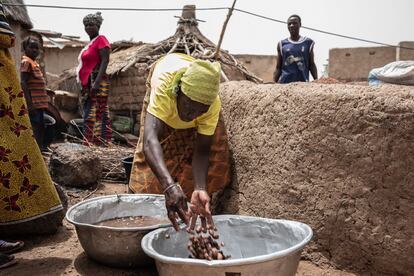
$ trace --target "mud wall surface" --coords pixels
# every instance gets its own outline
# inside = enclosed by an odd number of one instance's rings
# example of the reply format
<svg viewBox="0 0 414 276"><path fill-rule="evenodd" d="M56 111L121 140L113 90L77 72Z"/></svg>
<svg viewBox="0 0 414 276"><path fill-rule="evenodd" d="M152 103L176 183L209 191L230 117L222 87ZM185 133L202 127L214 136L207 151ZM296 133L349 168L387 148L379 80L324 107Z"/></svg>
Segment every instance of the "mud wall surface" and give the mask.
<svg viewBox="0 0 414 276"><path fill-rule="evenodd" d="M59 75L65 70L78 66L78 58L79 54L83 47L75 47L67 46L62 49L55 47L44 47L44 60L47 72L54 74Z"/></svg>
<svg viewBox="0 0 414 276"><path fill-rule="evenodd" d="M392 274L397 275L414 275L414 227L414 88L401 86L385 86L378 88L339 84L332 85L326 84L299 83L284 85L277 84L257 85L244 81L224 83L221 87L222 106L234 163L231 188L226 191L220 200L222 213L237 213L265 217L299 220L310 225L314 231L313 241L306 249L304 257L319 265L330 264L340 268L358 272L368 272L374 275Z"/></svg>

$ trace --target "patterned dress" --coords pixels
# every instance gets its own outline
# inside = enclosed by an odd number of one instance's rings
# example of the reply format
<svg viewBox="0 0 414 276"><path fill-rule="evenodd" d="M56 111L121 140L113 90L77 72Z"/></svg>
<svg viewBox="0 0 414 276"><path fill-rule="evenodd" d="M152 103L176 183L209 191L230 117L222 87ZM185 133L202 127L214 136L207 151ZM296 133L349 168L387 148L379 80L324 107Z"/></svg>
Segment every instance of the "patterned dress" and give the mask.
<svg viewBox="0 0 414 276"><path fill-rule="evenodd" d="M1 5L0 6L0 235L38 233L36 223L42 218L46 218L50 224L45 228L54 227L55 229L41 229L52 232L56 230L57 226L50 222L51 216L58 215L63 208L44 161L34 138L23 93L20 87L14 62L8 49L14 45L15 38L11 31L7 33L7 26Z"/></svg>

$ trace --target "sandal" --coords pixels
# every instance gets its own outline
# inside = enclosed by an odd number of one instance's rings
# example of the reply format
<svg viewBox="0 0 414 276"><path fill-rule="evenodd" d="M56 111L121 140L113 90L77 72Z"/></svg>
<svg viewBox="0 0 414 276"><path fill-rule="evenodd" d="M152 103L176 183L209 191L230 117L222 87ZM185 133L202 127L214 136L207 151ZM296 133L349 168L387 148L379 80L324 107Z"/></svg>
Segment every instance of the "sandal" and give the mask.
<svg viewBox="0 0 414 276"><path fill-rule="evenodd" d="M17 261L13 255L9 255L1 253L0 254L0 269L8 267L13 265L17 263Z"/></svg>
<svg viewBox="0 0 414 276"><path fill-rule="evenodd" d="M24 246L24 242L23 241L19 241L13 242L2 241L1 243L0 241L0 253L2 253L9 254L17 251L23 247Z"/></svg>

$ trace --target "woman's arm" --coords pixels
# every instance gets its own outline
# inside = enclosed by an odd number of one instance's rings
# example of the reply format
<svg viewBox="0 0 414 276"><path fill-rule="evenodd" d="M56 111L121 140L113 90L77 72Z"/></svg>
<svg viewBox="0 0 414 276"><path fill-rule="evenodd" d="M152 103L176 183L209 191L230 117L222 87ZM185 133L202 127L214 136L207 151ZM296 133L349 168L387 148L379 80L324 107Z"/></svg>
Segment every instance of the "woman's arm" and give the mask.
<svg viewBox="0 0 414 276"><path fill-rule="evenodd" d="M109 62L110 48L106 47L99 50L100 60L101 58L101 60L97 76L95 79L93 84L92 85L92 90L99 90L99 85L103 76L105 73Z"/></svg>
<svg viewBox="0 0 414 276"><path fill-rule="evenodd" d="M159 138L167 126L162 121L151 114L147 112L144 127L144 133L143 148L146 161L159 181L165 194L167 212L168 216L176 231L178 231L179 227L176 219L177 215L188 225L187 208L187 200L183 192L180 187L176 185L166 166L162 149L159 140Z"/></svg>
<svg viewBox="0 0 414 276"><path fill-rule="evenodd" d="M161 185L163 190L170 185L175 183L169 172L164 161L163 151L159 141L161 134L166 127L164 122L159 119L148 112L146 115L144 130L143 148L146 161L156 176L159 181Z"/></svg>
<svg viewBox="0 0 414 276"><path fill-rule="evenodd" d="M214 228L214 224L210 208L210 198L207 191L207 182L209 162L210 148L213 140L213 136L204 135L197 133L197 137L195 142L195 146L192 165L194 182L194 190L192 194L190 208L190 216L191 218L190 229L194 230L198 216L200 216L203 231L207 231L208 228Z"/></svg>
<svg viewBox="0 0 414 276"><path fill-rule="evenodd" d="M212 145L213 136L204 135L197 133L197 137L195 143L195 149L194 149L192 165L193 169L194 185L194 190L207 190L207 178L209 162L209 158L211 143Z"/></svg>

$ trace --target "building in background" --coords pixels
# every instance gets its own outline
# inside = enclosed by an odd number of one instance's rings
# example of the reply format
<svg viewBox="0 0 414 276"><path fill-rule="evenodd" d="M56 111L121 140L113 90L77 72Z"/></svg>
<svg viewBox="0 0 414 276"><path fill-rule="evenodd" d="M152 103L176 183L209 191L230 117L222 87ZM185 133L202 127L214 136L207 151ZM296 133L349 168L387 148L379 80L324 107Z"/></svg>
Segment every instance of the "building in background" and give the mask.
<svg viewBox="0 0 414 276"><path fill-rule="evenodd" d="M399 46L405 48L387 47L370 47L348 48L338 48L330 49L329 54L329 77L342 81L366 81L369 73L372 69L382 67L387 64L399 60L414 60L414 42L400 42Z"/></svg>
<svg viewBox="0 0 414 276"><path fill-rule="evenodd" d="M239 61L250 71L260 78L265 82L273 82L273 74L275 70L276 65L277 57L276 55L265 55L243 54L235 54L234 57Z"/></svg>
<svg viewBox="0 0 414 276"><path fill-rule="evenodd" d="M41 37L37 34L32 32L33 25L29 17L27 10L25 6L11 6L3 5L4 10L8 21L16 37L16 42L14 48L10 49L16 64L16 69L19 70L20 66L20 61L22 53L21 44L22 40L27 36L31 34L36 36L41 39ZM14 0L13 3L16 4L24 4L24 0Z"/></svg>

